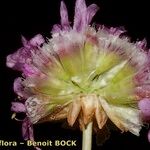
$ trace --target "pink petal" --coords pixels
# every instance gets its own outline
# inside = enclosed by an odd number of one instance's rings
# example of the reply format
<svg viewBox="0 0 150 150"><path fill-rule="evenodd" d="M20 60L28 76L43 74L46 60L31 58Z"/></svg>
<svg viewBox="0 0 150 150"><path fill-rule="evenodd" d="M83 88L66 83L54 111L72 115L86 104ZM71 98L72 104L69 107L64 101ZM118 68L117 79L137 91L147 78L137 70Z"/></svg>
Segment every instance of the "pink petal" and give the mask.
<svg viewBox="0 0 150 150"><path fill-rule="evenodd" d="M38 76L39 74L39 70L34 67L34 66L26 64L24 64L23 69L24 75L27 77L34 76Z"/></svg>
<svg viewBox="0 0 150 150"><path fill-rule="evenodd" d="M22 135L24 139L25 140L29 140L34 141L34 135L33 130L33 126L28 118L25 118L25 119L22 124ZM36 147L34 148L37 150L42 150L40 148Z"/></svg>
<svg viewBox="0 0 150 150"><path fill-rule="evenodd" d="M65 30L69 30L70 28L69 22L67 9L65 4L62 0L61 2L60 11L61 21L61 25L64 31Z"/></svg>
<svg viewBox="0 0 150 150"><path fill-rule="evenodd" d="M28 118L27 118L23 121L22 126L22 135L25 141L26 140L34 140L33 129L33 127Z"/></svg>
<svg viewBox="0 0 150 150"><path fill-rule="evenodd" d="M37 150L41 150L41 148L37 147L34 148Z"/></svg>
<svg viewBox="0 0 150 150"><path fill-rule="evenodd" d="M140 41L139 41L135 43L137 47L141 49L145 49L147 45L147 42L145 38L144 40Z"/></svg>
<svg viewBox="0 0 150 150"><path fill-rule="evenodd" d="M22 124L22 135L24 140L28 140L29 138L28 127L28 123L27 119L25 119Z"/></svg>
<svg viewBox="0 0 150 150"><path fill-rule="evenodd" d="M53 33L57 33L61 32L61 25L57 24L55 24L55 26L54 24L51 32Z"/></svg>
<svg viewBox="0 0 150 150"><path fill-rule="evenodd" d="M32 39L29 40L31 41L27 41L25 37L23 35L22 38L22 43L24 47L28 49L34 46L39 46L45 42L45 41L42 35L40 34L35 35Z"/></svg>
<svg viewBox="0 0 150 150"><path fill-rule="evenodd" d="M16 94L22 97L24 97L25 93L24 92L24 86L22 84L22 78L16 78L14 82L13 88L15 93L18 93Z"/></svg>
<svg viewBox="0 0 150 150"><path fill-rule="evenodd" d="M148 132L148 139L150 143L150 129Z"/></svg>
<svg viewBox="0 0 150 150"><path fill-rule="evenodd" d="M20 63L20 66L18 62L22 63L20 62L25 60L24 59L20 59L21 57L19 59L20 53L23 53L21 52L25 50L22 48L21 48L17 50L18 51L14 53L7 56L6 63L7 67L13 68L14 69L22 71L21 70L21 66L20 68L21 64Z"/></svg>
<svg viewBox="0 0 150 150"><path fill-rule="evenodd" d="M24 47L21 48L16 52L7 56L6 65L11 68L21 71L23 71L23 68L24 64L28 64L26 63L30 64L32 61L32 51L36 51L35 50L34 48L40 46L43 42L44 44L44 40L43 37L39 34L37 35L29 41L28 41L23 37L22 36L22 40Z"/></svg>
<svg viewBox="0 0 150 150"><path fill-rule="evenodd" d="M126 31L123 29L111 27L109 30L109 33L114 35L119 36Z"/></svg>
<svg viewBox="0 0 150 150"><path fill-rule="evenodd" d="M33 46L37 46L37 47L44 43L45 41L42 35L40 34L39 34L35 36L29 41L29 45L30 44Z"/></svg>
<svg viewBox="0 0 150 150"><path fill-rule="evenodd" d="M23 45L25 48L27 44L28 46L28 42L27 39L23 36L22 35L21 40Z"/></svg>
<svg viewBox="0 0 150 150"><path fill-rule="evenodd" d="M30 122L29 125L29 132L28 130L29 134L29 139L33 141L34 141L34 135L33 130L33 126Z"/></svg>
<svg viewBox="0 0 150 150"><path fill-rule="evenodd" d="M74 29L77 31L79 31L79 32L83 30L87 24L86 19L86 12L87 6L86 8L85 0L76 0L75 9L74 23L73 28Z"/></svg>
<svg viewBox="0 0 150 150"><path fill-rule="evenodd" d="M26 112L26 109L24 104L19 102L12 102L11 111L18 112Z"/></svg>
<svg viewBox="0 0 150 150"><path fill-rule="evenodd" d="M146 121L150 121L150 99L146 98L145 98L141 100L140 100L138 104L139 107L142 113L143 119Z"/></svg>
<svg viewBox="0 0 150 150"><path fill-rule="evenodd" d="M6 66L7 64L7 66L16 70L22 71L24 63L25 64L28 60L28 64L30 60L31 63L31 50L29 49L27 49L23 47L24 48L21 48L14 53L7 56Z"/></svg>
<svg viewBox="0 0 150 150"><path fill-rule="evenodd" d="M91 4L93 5L88 6L87 11L87 24L91 24L89 23L91 22L93 17L99 9L99 7L95 4Z"/></svg>

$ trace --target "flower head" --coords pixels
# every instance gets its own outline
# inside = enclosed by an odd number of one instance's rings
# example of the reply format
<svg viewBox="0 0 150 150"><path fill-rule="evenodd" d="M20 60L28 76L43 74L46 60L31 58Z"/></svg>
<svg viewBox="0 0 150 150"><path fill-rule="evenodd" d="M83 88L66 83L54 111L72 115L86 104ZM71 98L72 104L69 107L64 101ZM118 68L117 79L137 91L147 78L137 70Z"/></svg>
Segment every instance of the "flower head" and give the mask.
<svg viewBox="0 0 150 150"><path fill-rule="evenodd" d="M7 59L7 66L18 70L23 73L23 77L15 80L14 86L14 90L23 100L22 102L24 106L16 104L15 106L18 107L18 112L22 108L26 110L27 118L32 124L44 121L50 121L63 119L67 118L69 125L73 125L77 121L79 122L81 130L91 121L95 121L101 130L109 118L122 132L129 131L138 136L142 125L140 111L138 107L138 100L145 98L149 98L150 94L149 90L150 86L149 71L150 67L149 54L145 49L146 46L145 41L140 41L135 43L131 43L128 38L120 35L125 31L114 28L109 29L103 26L100 26L96 28L89 25L93 17L98 10L98 6L94 4L87 7L84 0L76 0L75 13L73 28L71 27L68 18L68 14L66 6L62 0L60 10L61 24L54 25L52 32L52 38L45 42L42 36L38 35L29 41L28 41L23 38L23 43L24 47L20 49L15 53L8 56Z"/></svg>

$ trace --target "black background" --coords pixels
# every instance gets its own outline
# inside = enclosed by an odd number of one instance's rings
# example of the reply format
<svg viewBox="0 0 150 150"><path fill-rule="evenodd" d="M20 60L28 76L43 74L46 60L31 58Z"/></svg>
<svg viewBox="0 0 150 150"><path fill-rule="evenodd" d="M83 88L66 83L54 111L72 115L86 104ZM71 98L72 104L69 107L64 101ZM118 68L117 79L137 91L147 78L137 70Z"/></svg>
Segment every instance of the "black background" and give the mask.
<svg viewBox="0 0 150 150"><path fill-rule="evenodd" d="M46 37L50 37L50 32L53 24L58 23L60 19L59 12L60 0L43 0L39 1L35 0L1 0L0 3L0 63L0 132L0 140L15 141L19 142L23 140L21 136L21 123L15 121L11 119L12 112L10 110L11 102L15 99L16 95L14 93L12 88L14 79L22 74L5 67L7 66L5 64L6 60L6 56L11 53L16 51L21 46L21 35L23 35L28 39L39 33ZM141 40L144 38L146 38L148 42L148 47L150 47L150 23L149 8L150 4L145 0L135 1L137 0L117 0L87 0L87 4L95 3L100 6L100 10L94 18L92 22L103 24L109 27L124 27L128 31L127 34L131 39L131 41ZM44 123L46 124L34 125L36 141L51 140L57 140L66 139L77 140L77 147L69 147L71 148L63 147L48 147L42 149L53 150L66 150L64 149L80 150L82 142L81 143L82 135L79 130L75 130L65 129L61 128L61 123ZM141 136L137 137L129 133L122 134L118 132L113 131L109 140L107 141L101 147L96 146L95 137L93 135L93 150L111 150L109 149L124 150L130 149L143 150L150 149L150 145L147 140L147 130L145 127L141 132ZM75 0L64 0L68 7L70 20L74 20L73 19L74 6ZM5 148L0 146L0 150L6 149L9 150L17 149L22 150L29 150L29 147L19 147L15 148L9 147Z"/></svg>

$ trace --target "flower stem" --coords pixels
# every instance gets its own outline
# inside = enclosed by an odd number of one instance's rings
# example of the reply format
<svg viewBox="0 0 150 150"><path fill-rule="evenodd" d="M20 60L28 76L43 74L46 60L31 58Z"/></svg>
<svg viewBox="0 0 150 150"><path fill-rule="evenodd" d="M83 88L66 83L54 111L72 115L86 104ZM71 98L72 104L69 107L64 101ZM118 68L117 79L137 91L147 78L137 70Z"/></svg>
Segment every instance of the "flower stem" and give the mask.
<svg viewBox="0 0 150 150"><path fill-rule="evenodd" d="M82 150L91 150L92 146L92 124L94 123L91 122L87 124L87 125L83 131L82 144Z"/></svg>

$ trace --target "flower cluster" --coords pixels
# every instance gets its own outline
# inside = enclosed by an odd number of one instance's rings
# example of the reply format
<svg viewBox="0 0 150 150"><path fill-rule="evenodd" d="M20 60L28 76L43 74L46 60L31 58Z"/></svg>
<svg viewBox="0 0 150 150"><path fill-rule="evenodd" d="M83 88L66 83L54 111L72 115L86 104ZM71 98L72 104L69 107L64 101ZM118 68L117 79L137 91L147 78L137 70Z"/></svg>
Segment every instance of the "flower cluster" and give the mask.
<svg viewBox="0 0 150 150"><path fill-rule="evenodd" d="M69 125L73 126L76 121L78 120L81 130L91 121L96 122L96 126L101 130L109 118L122 132L129 131L137 136L142 126L141 109L143 115L150 119L150 58L149 53L146 49L146 41L139 41L135 43L131 43L128 38L122 35L124 31L114 28L109 29L103 26L94 27L89 25L93 17L98 10L98 6L94 4L87 7L84 0L76 0L75 13L73 27L70 26L66 5L62 1L60 9L61 23L53 26L52 33L52 38L47 41L40 34L28 41L24 37L22 38L23 46L16 52L7 56L7 66L22 72L22 77L17 78L14 83L14 90L20 98L20 102L12 102L12 111L26 113L26 117L23 121L22 129L24 139L33 139L32 123L33 124L40 122L67 119Z"/></svg>

